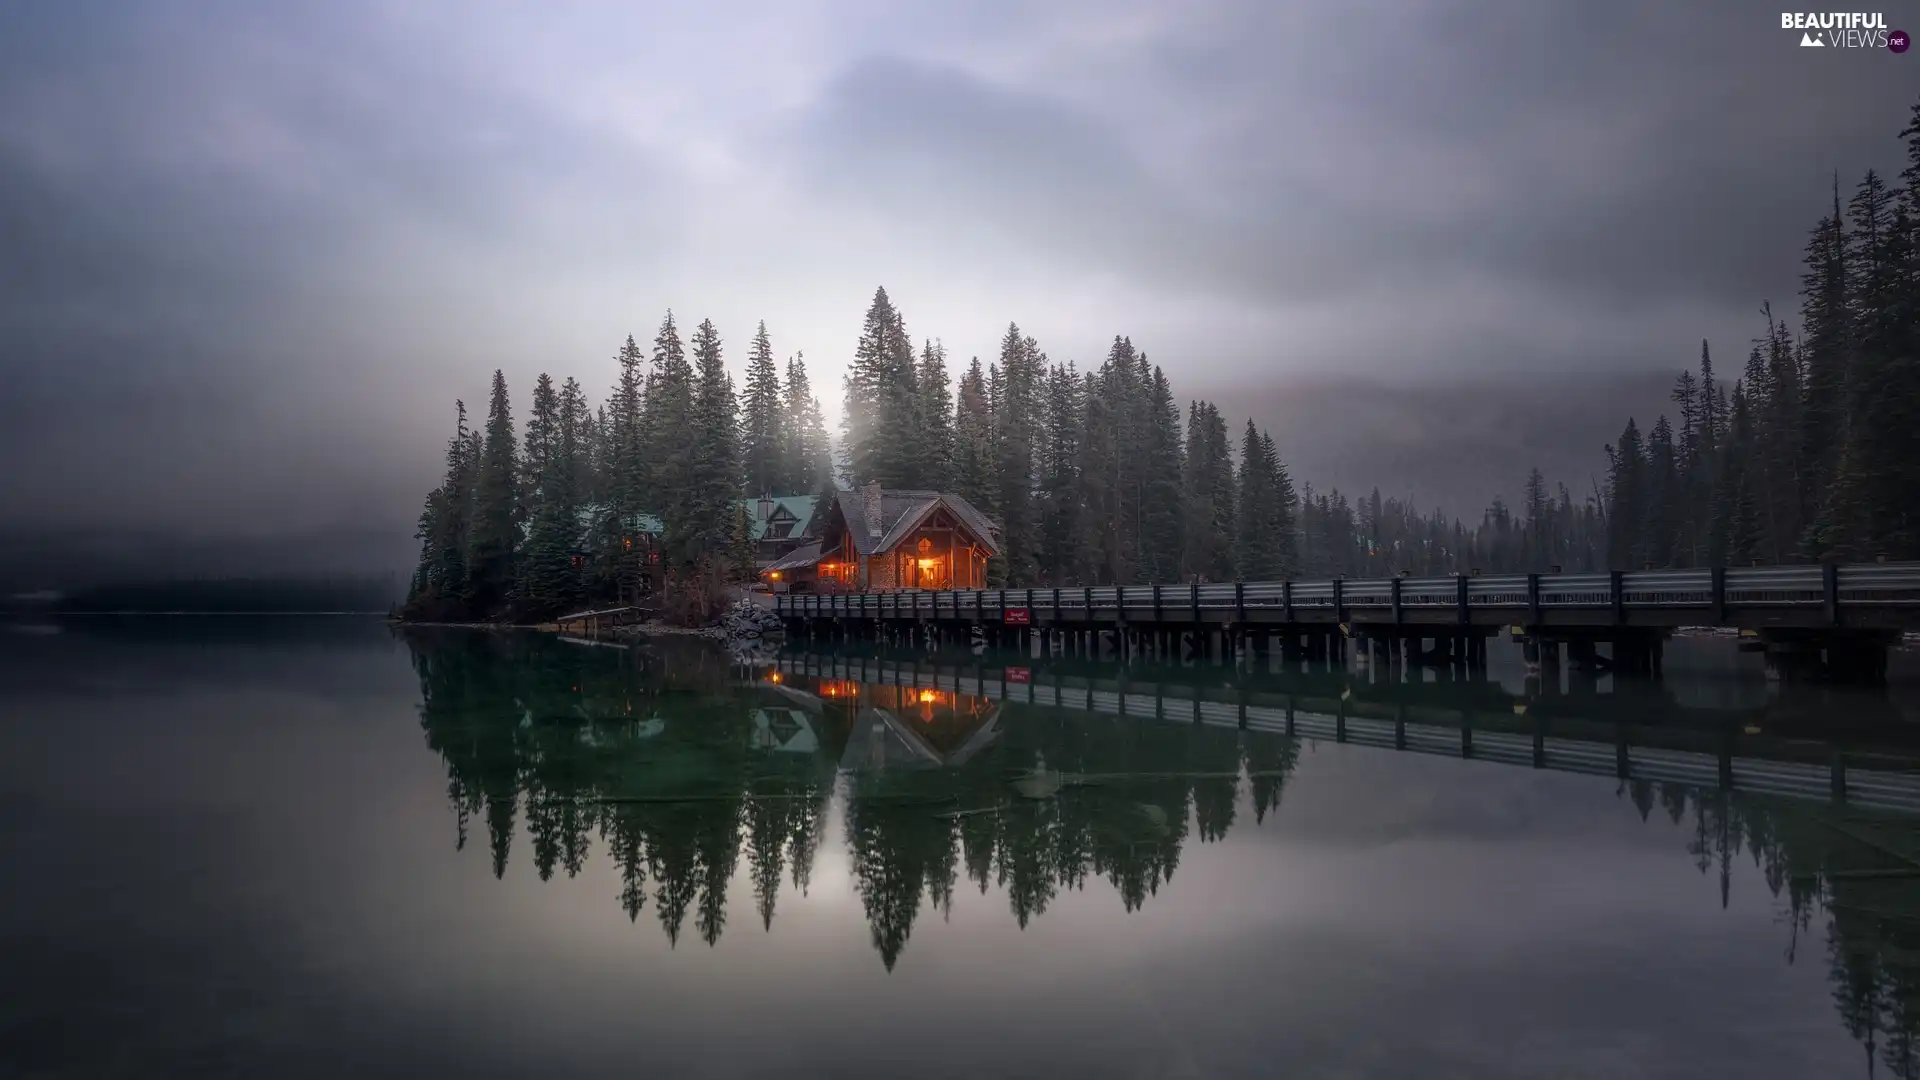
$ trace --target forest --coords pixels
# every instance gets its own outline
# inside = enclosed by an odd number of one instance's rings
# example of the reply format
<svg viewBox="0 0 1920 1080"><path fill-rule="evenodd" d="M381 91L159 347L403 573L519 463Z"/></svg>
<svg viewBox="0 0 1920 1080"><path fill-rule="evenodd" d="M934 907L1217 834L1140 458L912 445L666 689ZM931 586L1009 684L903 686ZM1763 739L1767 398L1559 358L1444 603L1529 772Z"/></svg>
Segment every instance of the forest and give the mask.
<svg viewBox="0 0 1920 1080"><path fill-rule="evenodd" d="M515 427L505 377L496 370L485 421L473 427L461 402L443 476L420 516L421 555L402 614L419 619L538 617L628 594L655 561L675 618L709 619L729 586L753 575L744 499L866 485L957 491L998 522L1004 556L989 563L992 582L1010 586L1564 570L1920 558L1920 104L1904 129L1905 168L1893 181L1871 170L1844 197L1839 179L1805 246L1798 330L1766 303L1743 369L1730 381L1715 372L1709 343L1673 383L1674 419L1629 420L1606 454L1606 480L1581 493L1531 470L1517 506L1498 498L1473 520L1370 493L1356 497L1294 481L1273 431L1230 423L1215 403L1178 398L1164 369L1121 335L1096 367L1052 360L1035 339L1009 324L994 359L971 358L957 378L938 339L914 340L884 287L872 297L844 381L839 440L832 439L800 354L779 365L764 323L749 344L744 385L735 387L715 325L703 320L685 343L670 311L645 353L630 336L616 354L613 387L597 406L577 380L538 377L523 431ZM634 543L658 524L658 545Z"/></svg>

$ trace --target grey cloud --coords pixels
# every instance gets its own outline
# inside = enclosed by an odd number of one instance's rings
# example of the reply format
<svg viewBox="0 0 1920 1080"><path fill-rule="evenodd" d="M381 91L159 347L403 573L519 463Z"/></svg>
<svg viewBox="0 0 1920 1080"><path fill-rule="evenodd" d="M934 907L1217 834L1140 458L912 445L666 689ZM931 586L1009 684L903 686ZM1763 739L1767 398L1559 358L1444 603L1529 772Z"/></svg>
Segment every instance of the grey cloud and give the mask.
<svg viewBox="0 0 1920 1080"><path fill-rule="evenodd" d="M537 369L606 386L606 355L628 331L644 336L664 306L715 317L734 344L764 315L782 352L805 351L829 406L873 285L896 289L916 336L942 336L958 356L988 351L1009 318L1035 332L1054 358L1093 362L1114 333L1129 333L1169 370L1182 397L1204 393L1295 428L1301 443L1283 448L1317 484L1395 487L1467 510L1523 476L1474 477L1531 454L1576 485L1623 417L1599 412L1654 397L1650 373L1689 364L1707 335L1731 371L1757 327L1760 300L1791 308L1803 235L1825 208L1827 177L1895 163L1916 60L1880 53L1798 50L1773 13L1733 3L1275 5L1263 1L895 6L864 0L655 13L563 5L529 16L457 5L173 3L135 6L77 2L0 7L0 459L34 463L0 475L0 529L138 521L157 529L332 528L378 521L403 533L434 473L453 395L475 397L496 365L520 393ZM1495 377L1518 386L1483 415L1524 440L1414 423ZM1349 412L1330 376L1397 388L1393 430L1311 420ZM1454 474L1406 465L1455 459Z"/></svg>
<svg viewBox="0 0 1920 1080"><path fill-rule="evenodd" d="M1791 296L1799 241L1822 208L1827 175L1890 160L1907 103L1898 56L1798 54L1770 15L1744 6L1373 7L1362 19L1255 4L1202 7L1201 24L1104 72L1072 75L1115 81L1110 107L1068 106L1044 79L1017 88L899 57L872 58L841 76L804 129L806 171L822 190L886 205L903 217L941 206L959 233L983 228L1067 270L1106 270L1171 293L1195 289L1272 309L1337 301L1359 289L1420 291L1437 281L1482 280L1516 300L1479 313L1523 332L1500 360L1570 366L1626 362L1571 345L1606 320L1686 306L1702 317L1701 334L1745 333L1760 299ZM1125 136L1130 110L1163 89L1211 135L1195 143L1168 142L1194 186L1182 190L1156 178L1154 146ZM1581 325L1542 325L1525 292L1551 289L1587 313ZM1428 324L1429 338L1403 352L1470 362L1475 346L1443 339L1447 327Z"/></svg>

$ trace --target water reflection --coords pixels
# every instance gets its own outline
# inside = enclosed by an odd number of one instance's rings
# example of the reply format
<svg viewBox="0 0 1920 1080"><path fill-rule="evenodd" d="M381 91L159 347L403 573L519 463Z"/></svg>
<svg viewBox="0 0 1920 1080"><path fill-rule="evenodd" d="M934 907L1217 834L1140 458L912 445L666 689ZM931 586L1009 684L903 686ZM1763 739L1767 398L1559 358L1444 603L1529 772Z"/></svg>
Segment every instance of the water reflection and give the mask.
<svg viewBox="0 0 1920 1080"><path fill-rule="evenodd" d="M1796 963L1819 932L1839 1019L1870 1057L1901 1077L1916 1075L1914 1036L1920 1029L1920 842L1911 817L1873 806L1910 799L1899 732L1838 743L1813 739L1809 712L1790 698L1735 712L1688 710L1650 690L1595 697L1509 693L1495 684L1395 684L1329 674L1267 675L1032 666L830 655L792 656L755 666L706 650L586 649L547 639L453 633L410 636L427 744L444 760L458 846L481 826L496 877L524 856L541 878L580 874L596 837L620 871L619 905L636 921L647 906L675 944L687 929L710 946L725 933L728 891L743 863L762 928L771 929L784 880L804 896L836 807L856 891L880 961L891 972L928 913L950 913L962 884L1003 890L1022 929L1063 892L1106 880L1130 913L1170 886L1188 842L1211 843L1274 818L1305 747L1319 737L1589 771L1619 766L1619 796L1645 820L1661 815L1686 835L1684 851L1728 905L1735 859L1751 858L1778 906L1786 963ZM1846 803L1792 771L1823 777L1839 748L1850 767ZM1759 796L1713 786L1714 777L1777 788L1782 796ZM1705 774L1705 784L1660 777L1683 766ZM516 815L523 815L528 851L515 853Z"/></svg>

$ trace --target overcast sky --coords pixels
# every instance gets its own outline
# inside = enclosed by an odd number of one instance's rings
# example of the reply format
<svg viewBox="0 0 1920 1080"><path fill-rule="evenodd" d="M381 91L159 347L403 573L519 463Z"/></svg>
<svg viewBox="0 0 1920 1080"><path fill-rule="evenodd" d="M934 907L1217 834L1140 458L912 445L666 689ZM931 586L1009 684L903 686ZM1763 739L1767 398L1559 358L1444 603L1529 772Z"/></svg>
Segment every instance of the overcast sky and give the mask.
<svg viewBox="0 0 1920 1080"><path fill-rule="evenodd" d="M1354 377L1425 387L1511 375L1510 385L1546 387L1566 373L1625 378L1691 363L1704 336L1736 367L1765 298L1791 310L1804 234L1823 211L1832 170L1899 169L1898 133L1920 82L1920 53L1802 48L1774 9L1748 3L1386 3L801 0L690 3L62 2L0 5L0 462L0 528L147 528L209 535L409 525L437 472L454 396L480 401L492 368L505 368L519 406L540 369L605 390L623 337L649 339L664 310L718 323L737 372L755 321L766 320L780 356L803 350L829 411L874 286L893 293L915 338L941 337L959 365L1017 321L1056 359L1095 363L1121 332L1167 368L1180 395L1273 396L1295 382ZM1308 435L1280 431L1282 453L1309 461Z"/></svg>

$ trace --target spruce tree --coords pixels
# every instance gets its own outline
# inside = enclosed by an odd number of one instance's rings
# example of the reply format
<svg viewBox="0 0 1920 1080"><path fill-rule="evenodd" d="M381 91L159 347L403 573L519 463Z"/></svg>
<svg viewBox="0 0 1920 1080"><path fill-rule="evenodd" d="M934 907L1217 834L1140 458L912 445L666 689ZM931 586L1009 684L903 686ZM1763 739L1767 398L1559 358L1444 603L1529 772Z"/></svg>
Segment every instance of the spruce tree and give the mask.
<svg viewBox="0 0 1920 1080"><path fill-rule="evenodd" d="M475 617L492 618L503 615L512 598L515 579L515 554L519 539L518 505L516 495L516 442L504 374L497 369L493 378L489 411L473 497L473 519L468 563L470 604Z"/></svg>
<svg viewBox="0 0 1920 1080"><path fill-rule="evenodd" d="M1186 574L1208 581L1231 581L1235 575L1236 480L1226 426L1217 408L1208 402L1190 402L1186 438L1186 460L1183 497L1185 528L1183 568Z"/></svg>
<svg viewBox="0 0 1920 1080"><path fill-rule="evenodd" d="M1646 507L1646 464L1642 439L1635 421L1630 417L1617 445L1605 447L1609 462L1608 500L1607 513L1609 532L1607 549L1611 566L1618 569L1640 569L1644 549L1642 545Z"/></svg>
<svg viewBox="0 0 1920 1080"><path fill-rule="evenodd" d="M1647 445L1647 492L1643 534L1640 543L1642 560L1657 568L1666 568L1673 565L1680 528L1683 497L1672 428L1666 417L1661 415L1650 432Z"/></svg>
<svg viewBox="0 0 1920 1080"><path fill-rule="evenodd" d="M1039 520L1034 496L1036 417L1039 372L1045 365L1036 343L1011 324L1002 339L1001 356L994 370L998 375L999 399L994 412L992 433L995 456L993 464L996 479L994 505L999 517L1001 557L989 565L990 576L999 584L1022 586L1034 580L1038 572Z"/></svg>
<svg viewBox="0 0 1920 1080"><path fill-rule="evenodd" d="M918 434L912 427L919 403L915 363L902 318L882 288L875 291L845 381L845 405L842 416L851 481L856 487L873 481L888 487L911 487L917 483L922 462L918 450Z"/></svg>
<svg viewBox="0 0 1920 1080"><path fill-rule="evenodd" d="M691 566L702 560L723 560L731 539L735 506L739 498L741 478L736 433L736 407L731 379L725 368L721 340L710 319L702 322L692 338L695 378L684 457L685 484L669 492L669 514L665 522L667 556L682 566Z"/></svg>
<svg viewBox="0 0 1920 1080"><path fill-rule="evenodd" d="M1039 583L1054 585L1077 583L1081 563L1083 516L1077 501L1081 427L1083 420L1082 381L1072 365L1054 364L1046 372L1037 448L1039 484L1037 491L1040 526Z"/></svg>
<svg viewBox="0 0 1920 1080"><path fill-rule="evenodd" d="M629 521L649 505L653 478L648 465L652 448L646 444L644 421L646 375L642 370L645 357L630 334L616 356L619 372L611 398L606 407L606 437L603 447L602 475L605 483L604 495L614 514L623 521Z"/></svg>
<svg viewBox="0 0 1920 1080"><path fill-rule="evenodd" d="M784 431L788 441L787 458L790 470L784 486L789 492L815 494L816 524L824 519L828 505L836 489L831 446L820 403L812 393L802 354L796 353L788 362L786 375Z"/></svg>
<svg viewBox="0 0 1920 1080"><path fill-rule="evenodd" d="M954 487L959 494L983 512L991 515L996 513L996 475L992 449L994 420L989 403L985 374L977 355L958 385L955 424L955 454Z"/></svg>
<svg viewBox="0 0 1920 1080"><path fill-rule="evenodd" d="M1142 575L1150 583L1172 583L1180 580L1180 558L1184 534L1182 477L1185 470L1184 452L1178 407L1163 369L1155 366L1145 382L1143 444L1141 541L1143 549Z"/></svg>
<svg viewBox="0 0 1920 1080"><path fill-rule="evenodd" d="M689 452L698 433L695 415L695 375L680 338L673 313L668 311L654 341L641 429L648 474L652 482L637 508L669 519L676 512L685 512L695 495L695 481ZM668 519L665 525L670 531L674 524Z"/></svg>
<svg viewBox="0 0 1920 1080"><path fill-rule="evenodd" d="M954 479L954 408L944 346L929 339L924 344L917 371L915 433L917 437L918 482L928 488L945 491L951 489Z"/></svg>
<svg viewBox="0 0 1920 1080"><path fill-rule="evenodd" d="M1261 436L1261 451L1271 490L1267 518L1276 575L1290 578L1298 573L1300 564L1295 516L1296 495L1288 472L1270 433L1263 432Z"/></svg>
<svg viewBox="0 0 1920 1080"><path fill-rule="evenodd" d="M553 614L574 599L576 577L571 562L577 527L572 488L576 468L574 439L562 395L554 390L551 377L543 372L535 385L523 447L521 475L521 501L527 521L527 535L517 565L521 605L527 614L537 617Z"/></svg>
<svg viewBox="0 0 1920 1080"><path fill-rule="evenodd" d="M1805 392L1800 415L1801 474L1815 484L1833 475L1839 459L1847 412L1847 394L1853 358L1852 313L1848 287L1847 239L1836 174L1834 179L1831 214L1820 221L1810 237L1804 258L1801 324L1805 373ZM1827 525L1834 511L1829 498L1823 497L1809 506L1816 516L1800 540L1801 555L1818 558L1829 545Z"/></svg>
<svg viewBox="0 0 1920 1080"><path fill-rule="evenodd" d="M1266 443L1249 418L1241 444L1241 457L1237 498L1236 562L1240 576L1243 580L1270 580L1281 576L1280 555L1273 532L1276 516L1275 498L1278 490L1274 473L1275 462L1268 456Z"/></svg>
<svg viewBox="0 0 1920 1080"><path fill-rule="evenodd" d="M761 321L751 345L741 411L741 453L745 476L745 490L749 497L789 494L791 480L795 471L788 457L792 441L786 433L786 410L779 373L775 363L765 323Z"/></svg>
<svg viewBox="0 0 1920 1080"><path fill-rule="evenodd" d="M447 444L445 473L441 485L428 495L415 536L422 541L420 564L416 570L405 610L411 617L432 619L462 616L468 588L467 553L473 487L478 463L463 401L456 401L456 431Z"/></svg>
<svg viewBox="0 0 1920 1080"><path fill-rule="evenodd" d="M1527 565L1536 572L1542 571L1552 564L1554 553L1549 520L1552 512L1545 477L1536 465L1529 471L1524 490L1524 501Z"/></svg>

